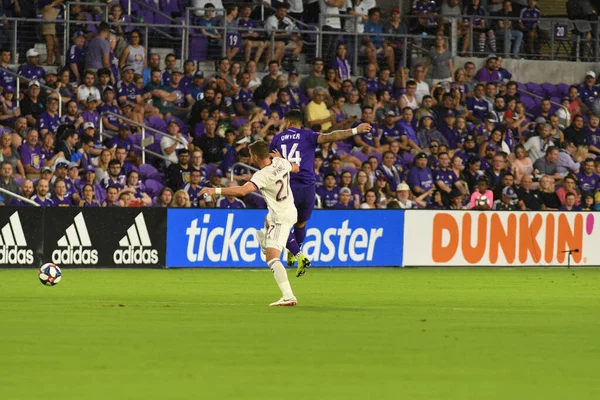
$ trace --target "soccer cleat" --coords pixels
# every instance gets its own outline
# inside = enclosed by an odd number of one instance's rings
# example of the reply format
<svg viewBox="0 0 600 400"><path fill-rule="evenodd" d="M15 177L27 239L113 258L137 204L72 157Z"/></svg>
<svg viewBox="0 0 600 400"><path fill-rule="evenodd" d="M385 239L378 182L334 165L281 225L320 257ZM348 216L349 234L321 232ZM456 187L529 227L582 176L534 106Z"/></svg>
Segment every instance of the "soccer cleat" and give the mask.
<svg viewBox="0 0 600 400"><path fill-rule="evenodd" d="M305 274L306 270L306 268L308 268L312 265L308 259L304 254L300 253L298 257L297 277L300 277Z"/></svg>
<svg viewBox="0 0 600 400"><path fill-rule="evenodd" d="M288 267L293 267L295 264L297 260L296 256L295 256L289 251L287 251L287 263Z"/></svg>
<svg viewBox="0 0 600 400"><path fill-rule="evenodd" d="M264 229L261 229L256 231L256 236L261 248L261 252L265 255L266 255L266 247L265 249L266 241L266 234Z"/></svg>
<svg viewBox="0 0 600 400"><path fill-rule="evenodd" d="M289 299L286 299L282 297L282 298L277 301L270 304L269 306L295 306L297 305L297 301L296 297L293 297Z"/></svg>

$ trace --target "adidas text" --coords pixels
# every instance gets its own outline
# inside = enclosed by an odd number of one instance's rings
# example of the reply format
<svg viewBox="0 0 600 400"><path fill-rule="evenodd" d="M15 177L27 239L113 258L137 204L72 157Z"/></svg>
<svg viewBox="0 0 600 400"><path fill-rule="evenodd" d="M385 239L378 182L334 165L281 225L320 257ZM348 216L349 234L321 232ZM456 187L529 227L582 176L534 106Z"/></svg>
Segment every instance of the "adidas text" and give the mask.
<svg viewBox="0 0 600 400"><path fill-rule="evenodd" d="M98 263L98 251L94 249L85 249L80 246L78 247L69 247L65 249L57 249L52 252L52 262L56 264L77 264L92 265Z"/></svg>
<svg viewBox="0 0 600 400"><path fill-rule="evenodd" d="M133 248L129 248L127 249L120 249L116 250L113 254L113 261L117 264L154 264L158 263L158 251L153 249Z"/></svg>
<svg viewBox="0 0 600 400"><path fill-rule="evenodd" d="M2 246L0 249L0 264L33 264L34 259L33 255L33 251L29 249L20 249L15 246Z"/></svg>

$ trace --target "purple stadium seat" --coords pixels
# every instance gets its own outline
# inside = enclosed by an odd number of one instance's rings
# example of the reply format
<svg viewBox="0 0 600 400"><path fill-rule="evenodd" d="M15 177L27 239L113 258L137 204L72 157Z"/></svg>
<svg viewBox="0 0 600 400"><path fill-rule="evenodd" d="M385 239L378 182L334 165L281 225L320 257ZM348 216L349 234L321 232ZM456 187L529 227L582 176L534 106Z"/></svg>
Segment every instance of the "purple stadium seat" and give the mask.
<svg viewBox="0 0 600 400"><path fill-rule="evenodd" d="M144 23L149 24L153 24L154 22L155 17L153 11L146 9L142 9L140 12L140 22L142 17L144 19Z"/></svg>
<svg viewBox="0 0 600 400"><path fill-rule="evenodd" d="M24 178L15 178L16 183L20 186L23 184L24 180Z"/></svg>
<svg viewBox="0 0 600 400"><path fill-rule="evenodd" d="M353 154L351 154L360 160L362 162L364 162L368 160L368 156L365 154L361 152L357 152Z"/></svg>
<svg viewBox="0 0 600 400"><path fill-rule="evenodd" d="M373 157L373 156L377 158L379 166L382 162L382 155L381 153L373 152L369 154L369 157Z"/></svg>
<svg viewBox="0 0 600 400"><path fill-rule="evenodd" d="M139 15L140 7L140 6L137 2L133 1L131 1L131 14L129 15L137 16ZM123 9L123 13L126 14L128 13L128 0L121 0L121 5Z"/></svg>
<svg viewBox="0 0 600 400"><path fill-rule="evenodd" d="M532 82L530 82L526 84L527 90L530 92L540 96L545 96L544 90L542 88L539 84Z"/></svg>
<svg viewBox="0 0 600 400"><path fill-rule="evenodd" d="M526 110L529 110L535 108L535 104L534 100L530 97L528 96L522 95L521 94L520 99L524 106Z"/></svg>
<svg viewBox="0 0 600 400"><path fill-rule="evenodd" d="M561 99L558 97L551 97L551 99L550 100L555 103L559 103L559 104L561 103Z"/></svg>
<svg viewBox="0 0 600 400"><path fill-rule="evenodd" d="M556 85L556 87L561 98L567 96L568 94L569 89L569 85L564 83L560 83Z"/></svg>
<svg viewBox="0 0 600 400"><path fill-rule="evenodd" d="M526 86L522 83L521 82L517 82L517 85L518 89L523 90L528 90Z"/></svg>
<svg viewBox="0 0 600 400"><path fill-rule="evenodd" d="M203 35L199 33L190 33L189 49L189 53L187 58L196 61L204 61L208 60L208 42L207 38Z"/></svg>
<svg viewBox="0 0 600 400"><path fill-rule="evenodd" d="M543 83L541 86L544 92L546 97L556 97L558 94L558 90L555 85L554 85L550 83Z"/></svg>
<svg viewBox="0 0 600 400"><path fill-rule="evenodd" d="M346 172L346 171L351 173L354 178L355 174L356 176L357 170L358 169L350 167L346 167L345 169L344 167L344 172Z"/></svg>
<svg viewBox="0 0 600 400"><path fill-rule="evenodd" d="M158 196L158 195L164 186L163 184L158 181L151 179L149 179L145 181L146 191L150 197Z"/></svg>

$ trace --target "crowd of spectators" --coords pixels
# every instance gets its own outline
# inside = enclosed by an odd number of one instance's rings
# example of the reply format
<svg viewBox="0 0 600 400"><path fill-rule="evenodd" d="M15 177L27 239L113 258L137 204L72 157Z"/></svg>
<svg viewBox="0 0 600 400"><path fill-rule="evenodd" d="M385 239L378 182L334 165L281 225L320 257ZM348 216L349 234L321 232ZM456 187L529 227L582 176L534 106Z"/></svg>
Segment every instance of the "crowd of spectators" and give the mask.
<svg viewBox="0 0 600 400"><path fill-rule="evenodd" d="M21 77L21 93L16 93L16 78L8 72L12 51L0 48L0 105L1 187L44 206L121 206L265 208L264 200L255 192L243 199L198 197L203 186L241 185L250 179L248 144L258 139L270 142L279 131L286 112L297 107L304 113L306 126L321 132L350 128L364 122L372 124L371 131L332 145L322 145L316 154L314 166L320 203L323 208L354 209L387 208L571 210L600 208L600 117L599 89L594 71L589 71L581 84L571 86L560 107L545 98L536 109L527 110L512 74L503 67L501 58L490 54L483 68L476 70L474 62L454 66L441 31L433 23L435 14L418 7L435 2L415 1L421 27L430 28L436 39L425 62L408 68L398 65L396 49L382 38L380 52L372 40L365 43L366 61L361 71L351 71L346 44L333 41L327 59L314 58L311 73L301 78L296 70L283 73L278 53L266 63L266 73L259 73L260 45L219 59L215 73L202 72L192 60L183 60L179 68L175 54L166 55L163 69L160 54L146 52L141 33L134 29L122 37L109 22L99 24L95 33L76 31L65 65L54 73L40 66L39 52L28 49L25 62L16 70ZM249 17L246 7L227 6L227 16L233 24ZM146 147L162 157L147 155L144 165L140 149L142 133L155 139ZM292 31L283 46L284 52L301 48ZM375 7L366 10L363 29L368 30L373 18ZM29 203L3 194L3 204L25 205ZM485 46L493 44L494 30L482 30ZM120 21L123 9L115 4L110 21ZM272 18L280 18L290 5L280 5ZM399 16L399 10L391 10L392 24ZM369 56L370 43L375 46L374 57ZM126 40L119 53L118 44L124 36ZM479 1L475 0L468 7L478 8ZM363 2L353 1L354 10ZM60 100L63 114L58 114Z"/></svg>

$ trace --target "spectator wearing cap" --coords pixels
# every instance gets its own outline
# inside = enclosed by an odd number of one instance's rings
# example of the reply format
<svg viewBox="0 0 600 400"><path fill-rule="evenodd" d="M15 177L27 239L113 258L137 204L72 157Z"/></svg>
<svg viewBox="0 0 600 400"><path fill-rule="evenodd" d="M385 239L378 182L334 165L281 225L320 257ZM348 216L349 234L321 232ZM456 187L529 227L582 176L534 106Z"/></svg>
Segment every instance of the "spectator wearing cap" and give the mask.
<svg viewBox="0 0 600 400"><path fill-rule="evenodd" d="M21 114L21 110L14 96L15 92L15 88L13 83L4 84L4 89L0 98L0 123L3 125L8 127L13 126L14 123Z"/></svg>
<svg viewBox="0 0 600 400"><path fill-rule="evenodd" d="M42 80L46 77L46 73L44 69L39 64L39 52L32 48L27 51L26 56L27 60L26 63L21 65L17 70L17 74L25 77L28 81L37 80Z"/></svg>
<svg viewBox="0 0 600 400"><path fill-rule="evenodd" d="M127 65L122 68L121 73L121 79L116 85L117 94L116 95L118 102L121 104L127 101L133 104L141 104L143 100L142 101L143 92L137 86L134 82L134 67L131 65Z"/></svg>
<svg viewBox="0 0 600 400"><path fill-rule="evenodd" d="M59 207L69 207L73 205L73 201L71 197L70 193L67 192L65 181L61 179L57 179L54 184L54 192L51 197L54 206Z"/></svg>
<svg viewBox="0 0 600 400"><path fill-rule="evenodd" d="M352 195L351 191L348 187L344 187L339 190L339 195L338 202L331 208L341 210L352 210L355 208L352 199Z"/></svg>
<svg viewBox="0 0 600 400"><path fill-rule="evenodd" d="M415 195L420 195L430 190L433 185L433 176L432 172L428 166L428 158L426 153L422 152L416 155L413 166L410 169L408 173L407 182Z"/></svg>
<svg viewBox="0 0 600 400"><path fill-rule="evenodd" d="M172 119L167 126L168 134L171 136L162 136L160 144L163 155L167 158L164 165L168 167L172 163L176 163L178 162L176 150L187 149L189 145L187 138L183 136L180 130L179 122L175 119ZM214 131L213 136L214 138Z"/></svg>
<svg viewBox="0 0 600 400"><path fill-rule="evenodd" d="M44 166L42 169L40 176L40 179L45 179L49 182L50 186L50 191L52 194L53 188L53 180L55 179L54 170L51 166ZM37 185L37 181L35 184Z"/></svg>
<svg viewBox="0 0 600 400"><path fill-rule="evenodd" d="M49 197L49 184L48 180L44 179L40 179L37 183L36 188L36 194L29 198L34 201L41 206L54 206L53 200Z"/></svg>
<svg viewBox="0 0 600 400"><path fill-rule="evenodd" d="M76 83L81 83L81 77L83 73L85 68L86 48L84 47L86 42L86 38L84 32L78 30L73 36L73 44L70 48L68 55L68 63L69 69L72 74L73 78Z"/></svg>
<svg viewBox="0 0 600 400"><path fill-rule="evenodd" d="M81 137L87 137L92 138L94 142L93 147L88 148L91 155L96 156L100 155L104 147L104 146L96 135L95 129L95 125L91 122L87 122L82 125L82 132Z"/></svg>
<svg viewBox="0 0 600 400"><path fill-rule="evenodd" d="M313 61L313 68L311 74L301 80L300 85L300 89L303 93L309 97L313 97L313 90L318 87L323 88L329 87L327 81L323 75L324 65L323 59L319 58L315 58Z"/></svg>
<svg viewBox="0 0 600 400"><path fill-rule="evenodd" d="M324 182L323 186L317 189L317 193L320 197L323 208L328 209L333 209L338 202L340 188L336 184L336 178L334 173L327 173L324 178Z"/></svg>
<svg viewBox="0 0 600 400"><path fill-rule="evenodd" d="M459 138L455 130L455 126L456 118L455 111L450 109L451 110L445 110L443 114L444 116L442 120L440 125L438 126L438 130L442 136L447 140L448 146L452 151L460 147Z"/></svg>
<svg viewBox="0 0 600 400"><path fill-rule="evenodd" d="M37 178L43 166L43 161L40 147L38 142L39 138L38 132L34 129L31 129L27 134L25 142L19 149L20 156L24 169L25 173L28 178Z"/></svg>
<svg viewBox="0 0 600 400"><path fill-rule="evenodd" d="M78 101L83 108L87 108L87 103L90 96L100 99L100 93L99 89L94 86L95 77L95 73L89 70L84 73L83 84L78 87Z"/></svg>
<svg viewBox="0 0 600 400"><path fill-rule="evenodd" d="M595 84L596 78L596 73L593 71L587 71L583 82L579 88L579 97L588 108L592 107L594 102L598 97L600 93L600 86ZM568 93L571 94L571 92Z"/></svg>
<svg viewBox="0 0 600 400"><path fill-rule="evenodd" d="M103 96L103 100L97 108L97 110L101 117L104 129L114 131L118 131L121 124L119 120L120 109L114 104L115 93L112 86L108 86L104 89ZM110 112L112 114L103 114L106 112Z"/></svg>
<svg viewBox="0 0 600 400"><path fill-rule="evenodd" d="M200 102L204 97L204 72L200 71L196 71L193 76L192 82L186 87L187 90L190 94L194 102ZM243 79L243 74L242 77Z"/></svg>
<svg viewBox="0 0 600 400"><path fill-rule="evenodd" d="M241 200L234 196L221 196L217 201L214 208L225 209L246 209L246 204ZM226 187L237 187L238 183L234 182L230 182Z"/></svg>
<svg viewBox="0 0 600 400"><path fill-rule="evenodd" d="M86 103L86 109L82 113L82 118L85 123L92 123L95 128L100 126L100 115L97 110L99 103L100 97L92 93L87 99Z"/></svg>
<svg viewBox="0 0 600 400"><path fill-rule="evenodd" d="M447 147L448 143L445 137L435 128L433 115L429 114L424 114L421 118L419 122L419 129L417 132L418 146L423 149L427 148L432 141L436 141L440 144L446 145Z"/></svg>
<svg viewBox="0 0 600 400"><path fill-rule="evenodd" d="M25 98L20 102L21 115L27 119L28 126L32 127L36 126L38 116L43 113L46 109L45 105L40 96L41 90L40 83L36 80L31 80L28 85L28 89Z"/></svg>
<svg viewBox="0 0 600 400"><path fill-rule="evenodd" d="M86 56L85 69L91 71L93 76L99 68L111 68L110 59L110 46L109 42L110 26L105 22L101 22L97 28L97 35L89 41L87 48Z"/></svg>
<svg viewBox="0 0 600 400"><path fill-rule="evenodd" d="M397 116L395 110L390 110L385 113L385 117L381 126L382 135L381 140L385 145L389 145L393 142L397 141L402 143L402 144L406 149L408 139L404 133L402 127L401 128L397 122L402 118Z"/></svg>
<svg viewBox="0 0 600 400"><path fill-rule="evenodd" d="M19 194L20 189L18 184L13 176L13 168L11 162L6 160L1 162L0 171L1 175L0 180L0 188L7 190L13 193ZM5 204L9 204L14 197L3 193L2 194L5 200Z"/></svg>
<svg viewBox="0 0 600 400"><path fill-rule="evenodd" d="M163 114L169 113L181 119L187 119L190 112L190 108L195 102L188 90L184 88L179 84L183 75L182 71L178 68L174 68L170 76L169 82L160 87L160 89L152 91L152 96L160 100L159 109Z"/></svg>
<svg viewBox="0 0 600 400"><path fill-rule="evenodd" d="M298 29L296 25L287 15L289 4L285 2L277 4L276 12L265 20L265 28L269 34L273 34L275 39L274 54L274 60L282 63L285 50L291 50L293 59L297 59L303 48L303 43L298 33ZM267 44L265 63L270 60L270 41ZM276 29L286 31L281 33L275 33Z"/></svg>
<svg viewBox="0 0 600 400"><path fill-rule="evenodd" d="M496 200L493 204L493 210L504 211L514 211L519 209L518 202L518 195L512 187L505 187L501 192L501 198Z"/></svg>
<svg viewBox="0 0 600 400"><path fill-rule="evenodd" d="M47 133L51 133L55 135L60 124L61 123L59 114L58 113L59 100L53 96L47 97L46 106L46 111L41 114L37 117L36 129L38 130L39 134L43 136Z"/></svg>
<svg viewBox="0 0 600 400"><path fill-rule="evenodd" d="M416 208L416 204L411 200L409 198L411 194L409 185L405 183L401 183L397 188L396 192L396 196L400 209L411 209Z"/></svg>
<svg viewBox="0 0 600 400"><path fill-rule="evenodd" d="M205 186L215 188L222 188L223 172L219 169L214 166L212 166L210 170L208 184ZM209 198L204 201L207 208L214 208L216 202L219 198Z"/></svg>
<svg viewBox="0 0 600 400"><path fill-rule="evenodd" d="M80 184L78 164L74 163L68 163L64 161L60 161L56 166L55 175L55 179L64 179L67 191L74 201L78 202L81 198L79 192Z"/></svg>
<svg viewBox="0 0 600 400"><path fill-rule="evenodd" d="M121 175L122 166L120 161L116 159L112 159L109 163L107 173L101 183L103 188L107 188L110 186L114 186L119 188L119 190L123 189L125 181L125 176Z"/></svg>

